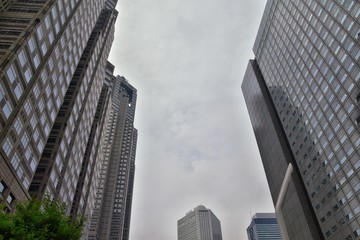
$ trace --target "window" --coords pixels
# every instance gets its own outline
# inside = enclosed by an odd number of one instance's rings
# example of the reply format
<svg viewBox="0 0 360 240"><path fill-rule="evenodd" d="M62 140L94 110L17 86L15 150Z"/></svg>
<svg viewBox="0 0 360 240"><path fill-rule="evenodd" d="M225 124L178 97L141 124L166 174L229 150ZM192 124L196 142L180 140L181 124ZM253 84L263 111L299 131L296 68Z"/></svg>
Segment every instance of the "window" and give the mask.
<svg viewBox="0 0 360 240"><path fill-rule="evenodd" d="M27 147L29 142L29 138L27 134L25 132L24 135L22 137L21 142L24 148L26 148Z"/></svg>
<svg viewBox="0 0 360 240"><path fill-rule="evenodd" d="M4 114L6 118L10 118L9 117L12 111L12 108L9 102L6 102L2 109Z"/></svg>
<svg viewBox="0 0 360 240"><path fill-rule="evenodd" d="M350 169L346 174L349 178L350 177L354 174L354 170Z"/></svg>
<svg viewBox="0 0 360 240"><path fill-rule="evenodd" d="M32 107L30 102L28 101L27 101L24 106L24 110L25 110L28 116L30 116L30 115L32 111Z"/></svg>
<svg viewBox="0 0 360 240"><path fill-rule="evenodd" d="M23 128L23 126L22 122L20 118L17 118L14 124L14 127L17 134L20 135L21 132Z"/></svg>
<svg viewBox="0 0 360 240"><path fill-rule="evenodd" d="M356 184L358 185L355 185L354 189L356 193L357 192L360 190L360 183Z"/></svg>
<svg viewBox="0 0 360 240"><path fill-rule="evenodd" d="M18 85L14 88L14 92L15 94L17 99L19 100L21 96L23 91L20 85Z"/></svg>
<svg viewBox="0 0 360 240"><path fill-rule="evenodd" d="M33 158L30 163L30 167L33 173L35 172L36 166L36 162Z"/></svg>
<svg viewBox="0 0 360 240"><path fill-rule="evenodd" d="M349 200L353 195L353 192L351 191L349 191L346 195Z"/></svg>
<svg viewBox="0 0 360 240"><path fill-rule="evenodd" d="M48 62L48 66L51 72L52 68L53 70L54 64L52 58L49 58Z"/></svg>
<svg viewBox="0 0 360 240"><path fill-rule="evenodd" d="M57 14L56 9L54 6L51 11L52 17L55 22L57 19Z"/></svg>
<svg viewBox="0 0 360 240"><path fill-rule="evenodd" d="M51 21L49 16L48 15L45 19L46 30L47 29L49 29L51 25L51 22L49 21Z"/></svg>
<svg viewBox="0 0 360 240"><path fill-rule="evenodd" d="M345 216L347 220L351 220L353 218L353 214L351 212L349 213Z"/></svg>
<svg viewBox="0 0 360 240"><path fill-rule="evenodd" d="M11 83L13 83L15 80L17 76L14 68L12 64L8 69L7 72L7 76Z"/></svg>
<svg viewBox="0 0 360 240"><path fill-rule="evenodd" d="M1 84L0 85L0 103L5 97L5 93Z"/></svg>
<svg viewBox="0 0 360 240"><path fill-rule="evenodd" d="M36 119L35 115L33 115L30 120L30 123L32 127L32 129L35 129L37 123L37 119Z"/></svg>
<svg viewBox="0 0 360 240"><path fill-rule="evenodd" d="M356 206L358 207L354 208L354 212L356 216L360 211L360 206Z"/></svg>
<svg viewBox="0 0 360 240"><path fill-rule="evenodd" d="M20 160L16 152L11 160L11 163L14 169L17 170L20 162Z"/></svg>
<svg viewBox="0 0 360 240"><path fill-rule="evenodd" d="M14 203L12 202L16 199L15 198L12 193L10 193L7 198L6 200L8 204Z"/></svg>
<svg viewBox="0 0 360 240"><path fill-rule="evenodd" d="M21 67L24 67L27 62L26 55L25 57L24 50L22 50L18 55L18 57Z"/></svg>
<svg viewBox="0 0 360 240"><path fill-rule="evenodd" d="M33 53L35 49L35 43L33 37L31 37L28 42L28 45L31 53Z"/></svg>
<svg viewBox="0 0 360 240"><path fill-rule="evenodd" d="M51 30L48 34L48 36L50 44L52 43L54 39L54 35L52 31Z"/></svg>
<svg viewBox="0 0 360 240"><path fill-rule="evenodd" d="M354 166L356 170L357 169L360 167L360 160L358 160L355 164Z"/></svg>
<svg viewBox="0 0 360 240"><path fill-rule="evenodd" d="M28 188L30 184L29 180L25 177L23 180L23 184L26 189L28 189Z"/></svg>
<svg viewBox="0 0 360 240"><path fill-rule="evenodd" d="M11 152L12 151L13 145L10 139L9 138L8 136L5 141L3 143L2 147L6 155L9 156Z"/></svg>
<svg viewBox="0 0 360 240"><path fill-rule="evenodd" d="M41 26L39 26L37 30L37 35L40 41L41 39L42 41L43 36L43 32Z"/></svg>
<svg viewBox="0 0 360 240"><path fill-rule="evenodd" d="M43 57L45 55L47 51L47 47L45 42L44 42L41 47Z"/></svg>
<svg viewBox="0 0 360 240"><path fill-rule="evenodd" d="M27 83L29 82L32 76L31 72L29 68L28 67L25 71L24 75Z"/></svg>
<svg viewBox="0 0 360 240"><path fill-rule="evenodd" d="M7 186L4 181L1 181L0 184L0 195L1 197L2 193L4 193L7 187Z"/></svg>
<svg viewBox="0 0 360 240"><path fill-rule="evenodd" d="M33 61L36 69L39 65L40 63L40 61L38 55L36 54L33 59Z"/></svg>

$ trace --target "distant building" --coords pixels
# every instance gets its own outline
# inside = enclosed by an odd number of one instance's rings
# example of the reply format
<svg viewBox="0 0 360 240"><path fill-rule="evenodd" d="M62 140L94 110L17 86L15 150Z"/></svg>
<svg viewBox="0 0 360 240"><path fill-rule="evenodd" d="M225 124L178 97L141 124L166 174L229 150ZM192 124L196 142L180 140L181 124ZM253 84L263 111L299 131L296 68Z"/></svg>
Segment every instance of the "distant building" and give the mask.
<svg viewBox="0 0 360 240"><path fill-rule="evenodd" d="M242 84L242 88L274 204L282 217L278 219L280 227L284 221L284 228L290 240L317 239L327 239L331 240L360 238L360 177L360 93L359 89L360 75L360 2L355 0L320 0L293 1L283 0L268 0L253 50L256 59L250 61ZM293 169L289 179L284 180L288 169ZM288 187L281 192L281 187L288 183Z"/></svg>
<svg viewBox="0 0 360 240"><path fill-rule="evenodd" d="M96 191L95 205L90 223L87 239L118 239L127 240L129 236L131 208L134 178L137 135L137 131L134 127L134 119L137 95L137 91L124 77L118 76L116 77L112 76L111 66L108 65L105 85L112 84L112 94L111 99L112 105L109 110L107 126L104 141L103 156L99 178L99 184Z"/></svg>
<svg viewBox="0 0 360 240"><path fill-rule="evenodd" d="M248 239L251 240L282 240L279 227L277 222L276 215L273 213L256 213L252 218L252 219L251 223L247 229Z"/></svg>
<svg viewBox="0 0 360 240"><path fill-rule="evenodd" d="M178 220L178 240L222 240L221 227L220 222L210 209L206 209L204 206L200 205L193 210L187 213L186 216Z"/></svg>

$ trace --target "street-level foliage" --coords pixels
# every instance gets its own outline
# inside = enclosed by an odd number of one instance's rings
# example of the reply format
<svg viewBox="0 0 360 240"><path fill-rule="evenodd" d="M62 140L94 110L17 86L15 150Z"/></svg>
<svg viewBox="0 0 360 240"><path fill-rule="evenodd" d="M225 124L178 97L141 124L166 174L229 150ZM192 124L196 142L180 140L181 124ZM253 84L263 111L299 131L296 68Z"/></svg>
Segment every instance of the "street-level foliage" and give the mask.
<svg viewBox="0 0 360 240"><path fill-rule="evenodd" d="M65 205L58 202L50 200L50 198L46 197L41 201L36 199L16 204L16 211L13 213L7 213L4 211L5 207L4 205L1 206L0 215L0 240L59 240L78 240L81 236L83 226L84 222L84 218L80 217L72 218L66 215Z"/></svg>

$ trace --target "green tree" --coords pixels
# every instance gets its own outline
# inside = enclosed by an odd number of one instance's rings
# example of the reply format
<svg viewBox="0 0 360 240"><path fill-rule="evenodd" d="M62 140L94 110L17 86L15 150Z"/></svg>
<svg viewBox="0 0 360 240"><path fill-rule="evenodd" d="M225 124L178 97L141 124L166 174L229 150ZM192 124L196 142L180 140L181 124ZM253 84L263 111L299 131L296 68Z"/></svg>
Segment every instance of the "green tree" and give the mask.
<svg viewBox="0 0 360 240"><path fill-rule="evenodd" d="M81 236L82 230L84 223L84 218L80 217L72 218L66 215L65 205L58 202L50 200L47 196L42 201L35 199L25 202L16 204L16 211L13 213L6 213L2 210L0 210L0 240L50 240L78 240ZM1 209L5 209L3 205Z"/></svg>

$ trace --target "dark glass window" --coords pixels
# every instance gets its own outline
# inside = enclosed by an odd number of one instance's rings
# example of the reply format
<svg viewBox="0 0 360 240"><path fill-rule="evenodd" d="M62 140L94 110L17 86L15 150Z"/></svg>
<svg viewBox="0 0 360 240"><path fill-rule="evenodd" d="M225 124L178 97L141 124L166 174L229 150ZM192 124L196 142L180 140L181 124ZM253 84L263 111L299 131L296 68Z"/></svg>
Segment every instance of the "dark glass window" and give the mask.
<svg viewBox="0 0 360 240"><path fill-rule="evenodd" d="M0 195L5 191L7 187L5 183L3 182L5 181L1 181L0 184Z"/></svg>

